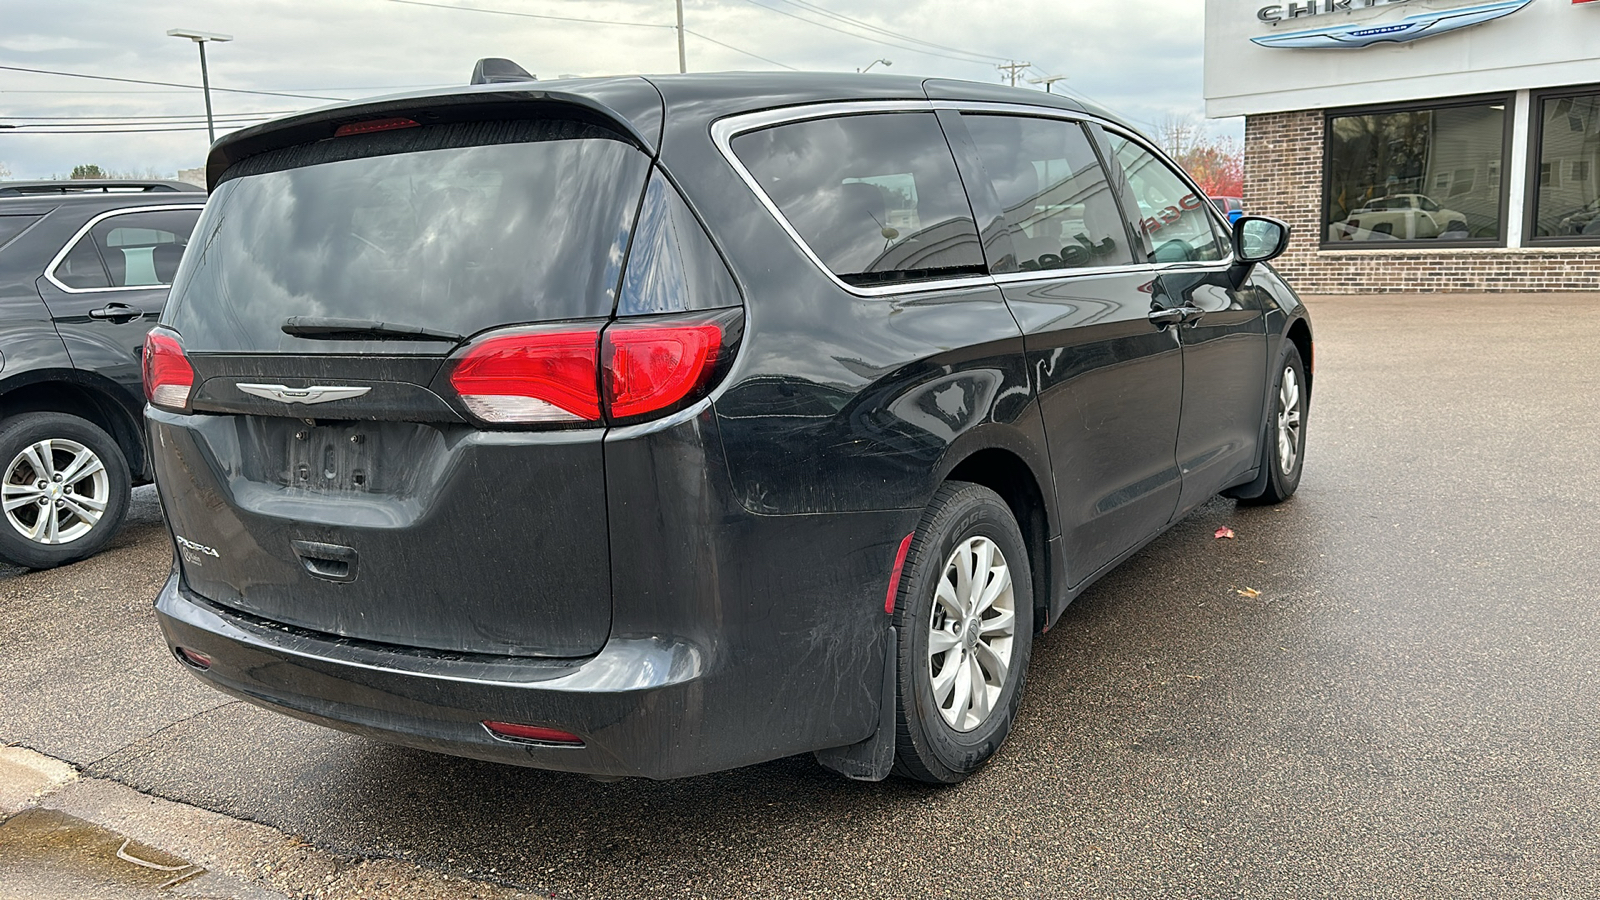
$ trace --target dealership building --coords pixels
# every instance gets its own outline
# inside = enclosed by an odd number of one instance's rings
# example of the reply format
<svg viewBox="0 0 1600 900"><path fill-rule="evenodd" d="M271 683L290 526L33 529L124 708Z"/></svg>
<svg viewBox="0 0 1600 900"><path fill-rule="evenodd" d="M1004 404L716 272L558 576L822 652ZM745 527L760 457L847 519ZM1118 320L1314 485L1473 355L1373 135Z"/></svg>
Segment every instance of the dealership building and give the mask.
<svg viewBox="0 0 1600 900"><path fill-rule="evenodd" d="M1295 236L1278 266L1303 293L1600 290L1600 0L1207 0L1204 84L1208 117L1245 116L1245 211L1288 220Z"/></svg>

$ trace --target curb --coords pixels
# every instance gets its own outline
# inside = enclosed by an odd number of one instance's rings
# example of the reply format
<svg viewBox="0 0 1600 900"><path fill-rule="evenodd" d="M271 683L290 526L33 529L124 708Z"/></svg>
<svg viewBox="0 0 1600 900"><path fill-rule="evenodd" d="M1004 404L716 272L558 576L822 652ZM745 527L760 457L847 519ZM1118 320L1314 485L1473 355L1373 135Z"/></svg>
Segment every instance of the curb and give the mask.
<svg viewBox="0 0 1600 900"><path fill-rule="evenodd" d="M190 873L160 887L174 896L217 898L217 900L367 900L367 898L416 898L416 900L530 900L541 895L458 877L399 860L336 855L265 825L233 818L193 806L151 796L115 781L83 775L67 762L18 746L0 746L0 847L6 846L8 827L48 818L52 822L80 822L87 833L126 841L116 855L126 866L144 865L126 857L141 855L127 848L151 850L186 864ZM43 865L71 865L70 855L52 849ZM102 869L119 863L101 857L93 862ZM0 884L5 878L5 859L0 858ZM49 880L38 868L29 874ZM10 827L11 832L27 832L27 827Z"/></svg>

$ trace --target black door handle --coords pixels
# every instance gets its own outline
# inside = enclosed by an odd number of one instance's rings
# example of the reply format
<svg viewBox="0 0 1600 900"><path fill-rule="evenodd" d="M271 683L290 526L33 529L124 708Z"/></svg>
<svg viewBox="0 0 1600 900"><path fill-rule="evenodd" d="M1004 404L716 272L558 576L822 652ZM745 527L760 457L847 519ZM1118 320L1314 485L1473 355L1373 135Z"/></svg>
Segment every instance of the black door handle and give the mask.
<svg viewBox="0 0 1600 900"><path fill-rule="evenodd" d="M1187 314L1183 308L1164 308L1151 311L1148 316L1149 321L1159 328L1163 328L1169 325L1180 323L1186 320Z"/></svg>
<svg viewBox="0 0 1600 900"><path fill-rule="evenodd" d="M134 321L144 315L144 311L123 303L110 303L101 308L88 312L89 318L125 322Z"/></svg>

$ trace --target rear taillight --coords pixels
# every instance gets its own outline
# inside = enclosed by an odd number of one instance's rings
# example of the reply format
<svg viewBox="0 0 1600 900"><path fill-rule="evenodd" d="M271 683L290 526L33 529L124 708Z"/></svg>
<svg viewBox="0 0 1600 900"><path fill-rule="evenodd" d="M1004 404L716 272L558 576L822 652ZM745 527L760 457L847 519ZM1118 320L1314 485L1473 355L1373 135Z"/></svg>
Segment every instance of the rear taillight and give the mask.
<svg viewBox="0 0 1600 900"><path fill-rule="evenodd" d="M608 414L614 418L629 418L650 413L676 404L704 384L714 365L723 339L722 328L715 322L676 324L669 322L615 323L604 334L602 355Z"/></svg>
<svg viewBox="0 0 1600 900"><path fill-rule="evenodd" d="M596 326L577 329L506 334L488 338L469 348L449 378L468 410L483 421L498 423L572 423L599 420L598 368L600 328Z"/></svg>
<svg viewBox="0 0 1600 900"><path fill-rule="evenodd" d="M194 385L195 374L178 339L170 334L153 331L146 335L143 354L142 369L145 394L152 405L176 411L187 410Z"/></svg>
<svg viewBox="0 0 1600 900"><path fill-rule="evenodd" d="M728 309L704 313L617 320L606 325L572 326L556 329L512 331L491 335L465 348L448 378L469 413L485 422L499 424L554 425L630 421L680 408L705 395L727 363L741 332L742 310Z"/></svg>

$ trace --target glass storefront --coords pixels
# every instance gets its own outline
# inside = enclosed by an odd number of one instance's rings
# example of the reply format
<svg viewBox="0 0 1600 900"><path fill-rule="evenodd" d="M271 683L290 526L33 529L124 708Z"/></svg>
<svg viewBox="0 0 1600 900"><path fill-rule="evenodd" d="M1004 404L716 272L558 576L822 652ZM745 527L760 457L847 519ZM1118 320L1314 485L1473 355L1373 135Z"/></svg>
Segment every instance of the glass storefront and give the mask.
<svg viewBox="0 0 1600 900"><path fill-rule="evenodd" d="M1538 97L1534 110L1537 133L1537 155L1531 188L1534 200L1532 238L1567 240L1600 239L1600 125L1600 89L1593 93Z"/></svg>
<svg viewBox="0 0 1600 900"><path fill-rule="evenodd" d="M1328 245L1381 244L1399 241L1433 243L1492 243L1504 240L1503 203L1503 160L1507 120L1505 100L1490 100L1468 105L1421 107L1366 113L1330 115L1328 122L1322 240Z"/></svg>

